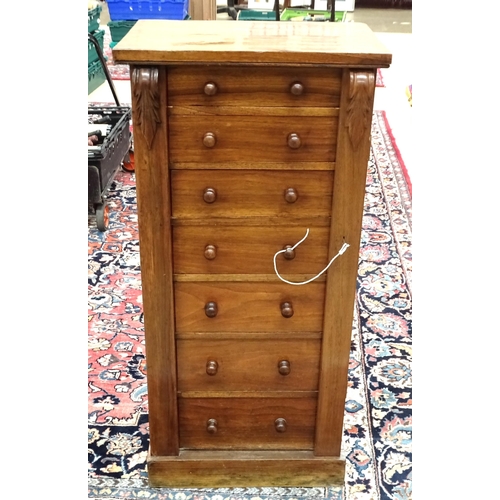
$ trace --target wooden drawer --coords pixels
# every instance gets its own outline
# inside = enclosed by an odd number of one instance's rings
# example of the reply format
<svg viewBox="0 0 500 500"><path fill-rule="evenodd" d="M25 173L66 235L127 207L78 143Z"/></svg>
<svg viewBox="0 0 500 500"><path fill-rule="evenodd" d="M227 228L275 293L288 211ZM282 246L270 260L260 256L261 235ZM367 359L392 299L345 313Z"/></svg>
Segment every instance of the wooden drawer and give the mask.
<svg viewBox="0 0 500 500"><path fill-rule="evenodd" d="M291 171L215 170L210 171L190 170L171 171L172 207L173 218L206 219L209 224L209 218L220 217L240 217L257 216L265 218L276 217L309 218L313 224L316 217L329 217L332 205L333 171Z"/></svg>
<svg viewBox="0 0 500 500"><path fill-rule="evenodd" d="M317 391L319 371L320 339L277 340L273 339L237 340L177 340L178 391Z"/></svg>
<svg viewBox="0 0 500 500"><path fill-rule="evenodd" d="M174 274L210 274L217 273L240 274L274 274L274 254L288 246L293 246L305 236L305 228L285 226L274 227L266 226L247 227L221 226L175 226L173 230L173 252ZM276 260L279 274L315 274L322 270L328 262L329 227L312 227L307 239L294 250L284 254L279 254Z"/></svg>
<svg viewBox="0 0 500 500"><path fill-rule="evenodd" d="M221 162L257 163L262 162L334 162L337 138L338 116L182 116L175 115L169 117L169 163L172 168L182 168L185 163L200 163L200 168L210 168L210 164Z"/></svg>
<svg viewBox="0 0 500 500"><path fill-rule="evenodd" d="M176 282L174 288L176 324L176 332L318 332L322 330L325 282L313 282L303 286L292 286L282 282L276 277L275 282ZM292 312L294 314L290 317L283 316ZM283 304L292 304L290 307Z"/></svg>
<svg viewBox="0 0 500 500"><path fill-rule="evenodd" d="M171 67L168 71L168 105L177 106L223 105L228 106L292 106L296 107L313 106L334 107L340 104L341 70L329 68L306 68L268 67L264 68L246 67L231 68L222 66L216 67L192 66L190 67Z"/></svg>
<svg viewBox="0 0 500 500"><path fill-rule="evenodd" d="M181 448L213 449L313 449L315 416L317 403L315 398L195 398L179 398L179 431ZM279 419L283 419L287 422L280 426L281 422L275 423ZM216 424L209 420L215 420Z"/></svg>

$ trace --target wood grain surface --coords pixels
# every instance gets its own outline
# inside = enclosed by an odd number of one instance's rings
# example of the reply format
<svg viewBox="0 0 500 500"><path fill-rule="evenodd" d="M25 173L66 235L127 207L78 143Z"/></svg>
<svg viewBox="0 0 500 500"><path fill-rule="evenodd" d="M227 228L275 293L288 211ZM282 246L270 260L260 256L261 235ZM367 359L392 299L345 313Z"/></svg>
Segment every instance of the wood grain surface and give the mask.
<svg viewBox="0 0 500 500"><path fill-rule="evenodd" d="M175 298L176 332L235 332L322 331L325 283L314 282L304 286L291 286L276 279L276 283L244 282L175 282ZM218 314L214 317L206 317L205 305L212 301L218 304ZM292 317L282 317L280 305L284 303L292 303L294 313Z"/></svg>
<svg viewBox="0 0 500 500"><path fill-rule="evenodd" d="M296 218L307 218L312 224L317 217L330 217L332 199L333 171L324 171L312 173L305 171L267 171L239 170L235 171L221 170L172 170L171 175L171 191L176 194L172 199L172 217L176 219L202 219L208 223L210 219L220 217L241 219L239 224L243 225L245 217L256 217L268 224L271 217L284 218L291 223ZM216 200L210 204L204 200L204 193L207 188L214 189L216 193ZM286 201L285 194L288 189L294 189L297 193L297 200L292 203Z"/></svg>
<svg viewBox="0 0 500 500"><path fill-rule="evenodd" d="M304 237L307 228L284 226L278 228L269 226L249 227L241 225L239 226L178 226L173 228L173 237L174 245L173 252L174 274L214 274L218 273L235 274L274 274L274 254L288 246L294 246ZM285 258L284 254L279 254L276 259L278 270L283 276L298 273L314 275L327 265L329 234L329 227L311 227L308 238L294 250L287 254L291 259Z"/></svg>
<svg viewBox="0 0 500 500"><path fill-rule="evenodd" d="M211 66L192 66L186 67L169 67L168 81L169 105L174 107L181 106L191 106L266 107L287 107L295 110L305 107L338 107L340 103L341 70L334 68L302 68L298 67L280 68L274 67L262 68L250 66L234 68ZM215 86L215 92L212 96L205 93L205 87L208 83ZM299 96L292 93L292 86L298 83L303 87Z"/></svg>
<svg viewBox="0 0 500 500"><path fill-rule="evenodd" d="M251 339L244 337L237 341L237 349L235 349L235 340L177 340L178 364L178 391L191 391L316 391L318 386L320 343L319 339L286 340L273 338L271 332L268 339L257 338ZM279 370L281 361L287 363L288 369L282 375ZM215 369L207 374L207 363L215 363Z"/></svg>
<svg viewBox="0 0 500 500"><path fill-rule="evenodd" d="M216 398L188 399L180 398L179 403L180 446L185 449L245 449L249 450L276 449L312 449L314 438L314 426L316 410L316 398L291 399L287 398L266 399L244 398L238 399ZM275 422L278 418L285 418L287 426L285 432L277 432ZM214 434L207 432L207 421L214 418L217 422L217 430Z"/></svg>
<svg viewBox="0 0 500 500"><path fill-rule="evenodd" d="M129 63L148 64L152 62L163 64L182 63L259 65L274 64L307 66L308 65L327 65L339 67L388 67L392 58L390 53L369 28L364 23L328 23L263 21L225 22L223 27L220 22L209 22L192 20L188 23L181 21L155 20L139 20L121 41L113 48L113 57L117 63Z"/></svg>

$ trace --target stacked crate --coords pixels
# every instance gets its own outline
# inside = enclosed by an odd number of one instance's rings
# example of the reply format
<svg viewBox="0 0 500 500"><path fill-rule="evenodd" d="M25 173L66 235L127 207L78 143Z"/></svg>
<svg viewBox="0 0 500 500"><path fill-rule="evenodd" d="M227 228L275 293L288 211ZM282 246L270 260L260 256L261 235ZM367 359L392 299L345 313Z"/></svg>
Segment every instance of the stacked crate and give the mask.
<svg viewBox="0 0 500 500"><path fill-rule="evenodd" d="M90 94L103 83L106 81L106 76L94 44L88 39L88 94ZM100 16L102 8L98 3L89 1L88 6L88 33L91 33L96 39L102 51L104 44L104 30L100 29Z"/></svg>
<svg viewBox="0 0 500 500"><path fill-rule="evenodd" d="M110 45L112 49L130 30L137 20L144 19L161 19L184 20L189 18L189 0L107 0L110 19L109 26L112 41Z"/></svg>

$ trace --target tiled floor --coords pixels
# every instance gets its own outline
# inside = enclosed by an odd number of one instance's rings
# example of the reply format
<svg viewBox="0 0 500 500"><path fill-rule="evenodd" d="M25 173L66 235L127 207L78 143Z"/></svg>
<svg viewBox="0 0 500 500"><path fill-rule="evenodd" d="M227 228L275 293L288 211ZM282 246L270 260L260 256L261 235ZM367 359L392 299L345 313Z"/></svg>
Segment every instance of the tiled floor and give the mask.
<svg viewBox="0 0 500 500"><path fill-rule="evenodd" d="M376 87L374 106L376 110L385 110L403 159L411 177L413 169L412 158L412 109L409 105L405 91L407 86L412 83L412 11L405 9L381 9L355 8L354 12L347 13L347 21L364 22L370 27L393 54L393 61L390 68L382 70L385 88ZM88 96L89 102L115 102L108 85L105 83ZM114 83L120 102L130 103L130 81L115 81ZM101 18L101 24L107 24L110 18L104 2ZM225 14L218 14L218 21L224 21L235 22Z"/></svg>

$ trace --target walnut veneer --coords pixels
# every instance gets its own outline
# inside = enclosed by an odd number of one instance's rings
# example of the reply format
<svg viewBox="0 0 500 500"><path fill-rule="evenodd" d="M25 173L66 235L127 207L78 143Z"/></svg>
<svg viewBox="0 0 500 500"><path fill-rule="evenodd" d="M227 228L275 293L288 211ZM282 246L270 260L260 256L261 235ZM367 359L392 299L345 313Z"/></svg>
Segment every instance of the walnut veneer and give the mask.
<svg viewBox="0 0 500 500"><path fill-rule="evenodd" d="M149 479L152 486L193 487L244 486L312 486L343 483L345 461L341 453L346 388L371 121L377 67L388 67L392 57L364 24L350 23L156 21L139 21L113 50L116 62L130 64L131 76L141 265L146 342L150 434ZM274 272L274 253L286 249L276 260L280 273L290 281L307 280L324 268L345 242L351 245L318 280L299 287L282 282ZM292 250L308 228L311 232L303 244Z"/></svg>

